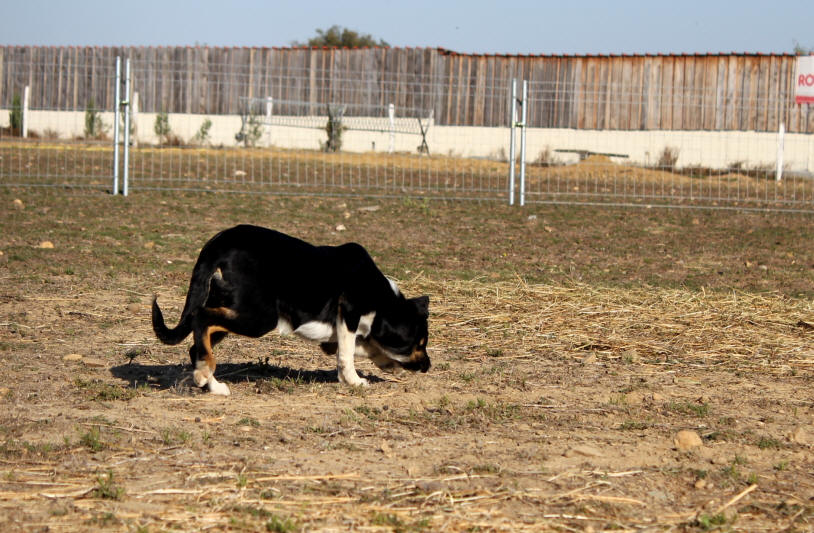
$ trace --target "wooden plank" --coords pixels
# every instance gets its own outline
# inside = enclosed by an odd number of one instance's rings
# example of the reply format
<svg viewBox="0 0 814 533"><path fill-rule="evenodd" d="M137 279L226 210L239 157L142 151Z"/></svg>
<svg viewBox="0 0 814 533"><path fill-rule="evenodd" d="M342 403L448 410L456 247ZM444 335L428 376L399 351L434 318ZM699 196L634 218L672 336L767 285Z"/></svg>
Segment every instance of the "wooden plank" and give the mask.
<svg viewBox="0 0 814 533"><path fill-rule="evenodd" d="M662 62L661 93L661 109L660 113L661 119L658 129L669 130L674 130L673 118L674 102L675 95L674 90L675 75L674 72L676 61L675 56L666 56L661 58Z"/></svg>
<svg viewBox="0 0 814 533"><path fill-rule="evenodd" d="M645 81L644 92L646 100L646 107L643 114L644 129L649 130L660 129L661 118L662 64L660 57L646 57L644 60L645 75L644 79Z"/></svg>
<svg viewBox="0 0 814 533"><path fill-rule="evenodd" d="M769 74L769 82L767 108L768 106L766 129L769 131L777 131L779 127L779 104L778 97L780 82L779 78L780 76L779 69L780 67L778 58L775 56L770 57Z"/></svg>
<svg viewBox="0 0 814 533"><path fill-rule="evenodd" d="M628 90L631 95L631 121L628 129L635 130L642 130L645 128L644 117L644 108L646 104L644 89L645 78L644 65L644 58L638 56L630 58L633 76L631 78L632 86Z"/></svg>
<svg viewBox="0 0 814 533"><path fill-rule="evenodd" d="M727 98L727 82L728 64L726 56L716 56L715 66L716 76L714 81L715 105L714 113L715 117L714 124L714 129L719 131L725 129L726 119L726 113L728 105Z"/></svg>

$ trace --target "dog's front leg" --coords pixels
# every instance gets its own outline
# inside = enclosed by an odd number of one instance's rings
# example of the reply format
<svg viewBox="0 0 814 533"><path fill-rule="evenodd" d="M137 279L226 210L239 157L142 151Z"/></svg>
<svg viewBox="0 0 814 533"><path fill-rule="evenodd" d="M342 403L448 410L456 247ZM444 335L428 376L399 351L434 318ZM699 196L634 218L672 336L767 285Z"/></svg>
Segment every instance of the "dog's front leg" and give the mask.
<svg viewBox="0 0 814 533"><path fill-rule="evenodd" d="M354 357L356 349L356 336L355 332L350 331L342 316L337 317L336 329L337 339L337 368L338 378L341 383L352 386L367 386L369 382L365 379L360 377L355 370Z"/></svg>

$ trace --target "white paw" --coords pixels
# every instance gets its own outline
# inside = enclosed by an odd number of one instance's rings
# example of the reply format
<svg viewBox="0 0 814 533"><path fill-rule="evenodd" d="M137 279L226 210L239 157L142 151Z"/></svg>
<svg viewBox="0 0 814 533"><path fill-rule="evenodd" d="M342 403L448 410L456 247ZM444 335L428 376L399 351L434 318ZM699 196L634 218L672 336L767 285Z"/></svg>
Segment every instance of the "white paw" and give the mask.
<svg viewBox="0 0 814 533"><path fill-rule="evenodd" d="M211 394L223 396L230 396L230 389L226 384L219 382L212 377L208 383L209 390Z"/></svg>
<svg viewBox="0 0 814 533"><path fill-rule="evenodd" d="M199 369L193 370L193 380L196 386L201 387L205 386L209 381L210 374L208 368L204 370Z"/></svg>
<svg viewBox="0 0 814 533"><path fill-rule="evenodd" d="M365 387L369 386L368 380L360 377L354 373L353 375L345 375L340 372L338 375L339 382L349 386L360 386Z"/></svg>

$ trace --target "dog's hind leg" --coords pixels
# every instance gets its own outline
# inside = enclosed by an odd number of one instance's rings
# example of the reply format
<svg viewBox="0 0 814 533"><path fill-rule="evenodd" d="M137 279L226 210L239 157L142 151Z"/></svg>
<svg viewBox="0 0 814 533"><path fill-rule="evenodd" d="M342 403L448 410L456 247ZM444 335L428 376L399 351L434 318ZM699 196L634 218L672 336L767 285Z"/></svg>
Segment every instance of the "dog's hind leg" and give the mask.
<svg viewBox="0 0 814 533"><path fill-rule="evenodd" d="M193 379L196 385L200 387L208 385L209 391L213 394L226 396L230 395L230 391L227 385L219 382L214 378L214 373L216 365L212 349L213 345L223 339L228 332L225 328L215 325L211 325L204 328L196 329L194 332L195 345L190 349L195 351L195 358L193 374Z"/></svg>

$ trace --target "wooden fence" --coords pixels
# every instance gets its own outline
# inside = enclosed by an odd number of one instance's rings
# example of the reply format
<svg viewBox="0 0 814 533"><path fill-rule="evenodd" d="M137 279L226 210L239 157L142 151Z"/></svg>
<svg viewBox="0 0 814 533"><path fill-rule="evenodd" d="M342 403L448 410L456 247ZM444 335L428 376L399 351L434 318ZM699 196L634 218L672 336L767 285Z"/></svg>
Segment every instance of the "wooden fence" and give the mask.
<svg viewBox="0 0 814 533"><path fill-rule="evenodd" d="M529 126L536 127L635 130L735 130L776 131L782 121L789 132L814 133L814 108L793 103L795 56L750 54L613 56L541 56L467 55L434 48L374 48L352 49L173 47L26 47L0 46L0 107L10 108L14 94L21 94L26 85L30 86L32 109L85 110L92 98L96 108L113 109L115 56L131 57L133 89L139 93L140 109L147 112L240 114L243 97L268 97L319 104L337 103L431 109L439 125L507 126L509 81L513 78L530 80Z"/></svg>

